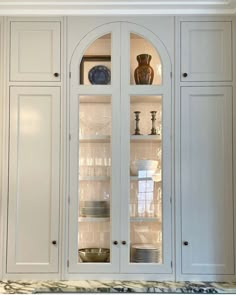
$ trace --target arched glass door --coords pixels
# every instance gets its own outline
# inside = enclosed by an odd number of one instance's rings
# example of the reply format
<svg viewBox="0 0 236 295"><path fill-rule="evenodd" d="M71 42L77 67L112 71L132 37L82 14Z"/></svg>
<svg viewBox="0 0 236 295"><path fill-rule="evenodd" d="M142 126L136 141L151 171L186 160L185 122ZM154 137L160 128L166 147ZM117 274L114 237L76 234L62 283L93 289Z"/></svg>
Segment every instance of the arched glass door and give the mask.
<svg viewBox="0 0 236 295"><path fill-rule="evenodd" d="M70 196L69 219L69 273L129 272L134 273L171 273L171 164L171 144L170 140L171 130L171 103L170 62L164 47L155 35L143 28L132 24L119 22L99 27L87 35L79 44L71 60L70 134Z"/></svg>
<svg viewBox="0 0 236 295"><path fill-rule="evenodd" d="M168 57L160 41L148 31L136 25L122 23L121 43L125 45L122 52L123 61L121 65L122 78L121 83L121 104L126 116L122 123L121 146L126 152L122 153L122 176L121 181L122 185L122 206L121 219L123 223L121 234L121 270L136 273L172 273L171 252L171 144L170 140L171 134L171 69Z"/></svg>
<svg viewBox="0 0 236 295"><path fill-rule="evenodd" d="M115 58L119 53L119 24L113 24L99 29L86 36L78 46L71 61L71 83L70 128L71 132L70 151L70 194L69 257L69 271L73 273L80 272L84 273L89 272L117 272L119 267L119 250L115 241L119 240L118 231L119 217L115 210L119 205L119 161L118 163L120 139L119 122L120 104L119 81L120 61Z"/></svg>

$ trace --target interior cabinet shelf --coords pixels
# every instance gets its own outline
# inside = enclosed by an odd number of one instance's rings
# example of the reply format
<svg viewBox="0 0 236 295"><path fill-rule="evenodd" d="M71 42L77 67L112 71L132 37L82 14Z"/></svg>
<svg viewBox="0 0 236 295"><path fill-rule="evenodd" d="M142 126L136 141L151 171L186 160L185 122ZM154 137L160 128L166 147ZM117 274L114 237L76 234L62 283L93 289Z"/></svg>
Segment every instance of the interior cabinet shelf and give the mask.
<svg viewBox="0 0 236 295"><path fill-rule="evenodd" d="M81 143L94 142L110 142L111 137L108 135L90 135L86 136L80 136L80 141Z"/></svg>
<svg viewBox="0 0 236 295"><path fill-rule="evenodd" d="M110 177L108 176L80 176L79 179L79 181L109 181L110 179Z"/></svg>
<svg viewBox="0 0 236 295"><path fill-rule="evenodd" d="M131 138L131 142L161 142L162 140L160 135L131 135L130 140Z"/></svg>
<svg viewBox="0 0 236 295"><path fill-rule="evenodd" d="M145 102L154 103L161 102L162 100L162 96L155 96L157 95L153 96L145 95ZM143 95L138 95L140 96L131 96L131 103L143 103ZM141 85L136 86L138 87Z"/></svg>
<svg viewBox="0 0 236 295"><path fill-rule="evenodd" d="M155 176L151 177L144 177L134 176L130 176L130 180L133 181L148 181L153 180L155 182L162 182L162 179L160 178L155 179Z"/></svg>
<svg viewBox="0 0 236 295"><path fill-rule="evenodd" d="M161 224L161 219L158 217L131 217L131 222L160 222Z"/></svg>
<svg viewBox="0 0 236 295"><path fill-rule="evenodd" d="M78 222L108 222L110 221L110 217L79 217L78 220Z"/></svg>
<svg viewBox="0 0 236 295"><path fill-rule="evenodd" d="M162 140L160 135L131 135L131 137L130 138L132 142L161 142ZM90 135L88 136L82 136L80 137L80 141L81 143L94 142L110 142L111 137L108 135Z"/></svg>

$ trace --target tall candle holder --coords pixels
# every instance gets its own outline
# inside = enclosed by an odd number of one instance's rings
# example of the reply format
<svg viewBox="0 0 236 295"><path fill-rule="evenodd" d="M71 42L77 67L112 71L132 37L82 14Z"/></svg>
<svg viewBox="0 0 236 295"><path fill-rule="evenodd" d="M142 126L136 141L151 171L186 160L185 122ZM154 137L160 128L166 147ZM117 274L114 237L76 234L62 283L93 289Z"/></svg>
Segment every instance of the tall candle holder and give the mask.
<svg viewBox="0 0 236 295"><path fill-rule="evenodd" d="M134 135L141 135L139 125L140 117L139 117L141 112L140 111L136 111L134 112L135 116L135 120L136 122L135 127L135 131Z"/></svg>
<svg viewBox="0 0 236 295"><path fill-rule="evenodd" d="M156 113L158 112L154 111L149 112L151 113L151 118L152 124L151 133L148 135L157 135L156 124L155 125L156 117Z"/></svg>

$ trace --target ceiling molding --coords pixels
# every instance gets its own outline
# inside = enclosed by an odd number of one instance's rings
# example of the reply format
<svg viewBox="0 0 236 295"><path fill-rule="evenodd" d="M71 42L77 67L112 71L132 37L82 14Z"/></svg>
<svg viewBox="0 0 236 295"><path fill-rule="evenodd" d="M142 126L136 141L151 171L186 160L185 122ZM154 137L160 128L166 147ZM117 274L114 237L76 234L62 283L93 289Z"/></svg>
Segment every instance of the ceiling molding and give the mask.
<svg viewBox="0 0 236 295"><path fill-rule="evenodd" d="M236 13L236 0L217 0L199 1L195 0L169 1L170 0L162 1L158 0L148 1L137 1L128 0L130 1L120 0L121 1L112 0L98 1L94 0L80 1L81 0L73 1L53 0L49 1L46 0L42 1L22 1L0 0L0 15L190 15L232 15Z"/></svg>

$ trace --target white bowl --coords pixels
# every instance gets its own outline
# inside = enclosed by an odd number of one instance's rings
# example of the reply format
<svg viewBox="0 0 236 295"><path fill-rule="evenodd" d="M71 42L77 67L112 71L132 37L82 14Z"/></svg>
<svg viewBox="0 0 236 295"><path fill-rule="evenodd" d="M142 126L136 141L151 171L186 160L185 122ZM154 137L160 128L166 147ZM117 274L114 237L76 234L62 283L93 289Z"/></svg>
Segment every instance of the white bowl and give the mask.
<svg viewBox="0 0 236 295"><path fill-rule="evenodd" d="M137 176L139 173L139 171L153 171L153 174L156 171L157 167L158 161L152 160L136 160L131 163L130 170L132 176Z"/></svg>

